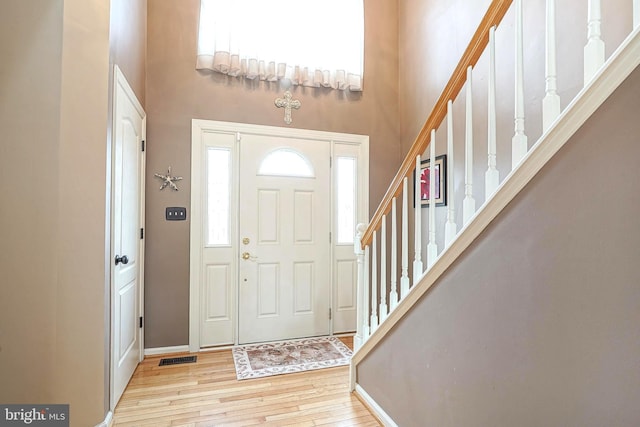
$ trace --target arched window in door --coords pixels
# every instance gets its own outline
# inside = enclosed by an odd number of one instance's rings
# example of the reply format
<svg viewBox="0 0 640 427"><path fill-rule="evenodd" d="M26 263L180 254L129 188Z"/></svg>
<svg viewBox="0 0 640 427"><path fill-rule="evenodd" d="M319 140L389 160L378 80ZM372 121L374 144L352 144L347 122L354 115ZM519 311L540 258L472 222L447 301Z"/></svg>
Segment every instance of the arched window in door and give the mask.
<svg viewBox="0 0 640 427"><path fill-rule="evenodd" d="M315 177L315 173L311 164L307 158L298 152L289 148L280 148L269 153L262 161L258 170L258 175L296 177L311 178Z"/></svg>

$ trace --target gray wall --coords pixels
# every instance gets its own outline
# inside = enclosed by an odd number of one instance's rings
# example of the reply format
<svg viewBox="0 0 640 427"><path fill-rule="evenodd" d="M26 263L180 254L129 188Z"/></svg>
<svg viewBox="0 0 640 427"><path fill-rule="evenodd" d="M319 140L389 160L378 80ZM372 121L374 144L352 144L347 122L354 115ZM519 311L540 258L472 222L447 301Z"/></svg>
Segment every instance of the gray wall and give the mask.
<svg viewBox="0 0 640 427"><path fill-rule="evenodd" d="M96 425L105 418L105 334L105 278L107 274L105 224L107 108L108 102L109 0L59 0L3 1L0 17L1 81L0 112L0 177L4 185L0 207L0 238L2 242L0 305L0 401L4 403L70 403L72 426Z"/></svg>
<svg viewBox="0 0 640 427"><path fill-rule="evenodd" d="M640 425L640 378L637 373L640 350L640 272L637 265L640 252L640 171L638 167L640 122L640 70L636 70L627 80L496 219L364 361L357 370L358 382L400 426L623 426Z"/></svg>
<svg viewBox="0 0 640 427"><path fill-rule="evenodd" d="M404 0L399 2L399 85L402 152L408 151L455 68L491 1L450 0L441 2L424 0ZM541 101L545 94L544 66L545 26L545 1L524 1L523 5L524 25L524 63L525 131L530 147L542 134ZM583 86L583 48L587 41L587 2L583 0L556 1L558 49L558 91L563 109ZM497 166L502 181L511 169L511 139L514 133L514 32L515 8L512 4L496 32L497 84L496 94L497 124ZM486 50L473 71L474 164L473 195L478 206L485 201L485 174L487 167L487 102L489 62ZM602 31L607 58L632 30L632 2L628 0L609 0L602 3ZM465 87L454 104L455 172L455 188L456 222L461 225L463 217L462 203L464 196ZM445 153L447 148L446 122L436 133L436 156ZM446 221L446 209L438 209L436 215L437 228L443 228ZM439 247L444 245L444 232L435 236ZM426 254L427 235L423 242L423 254ZM427 212L423 212L425 224Z"/></svg>
<svg viewBox="0 0 640 427"><path fill-rule="evenodd" d="M146 36L147 30L147 0L110 0L111 11L110 15L110 64L117 64L123 73L143 107L146 105L146 50L147 40Z"/></svg>
<svg viewBox="0 0 640 427"><path fill-rule="evenodd" d="M285 127L283 110L274 107L274 99L282 96L285 89L279 85L239 79L195 70L196 43L200 0L148 0L148 29L146 103L148 118L147 184L145 290L145 344L147 348L188 344L189 286L189 222L166 222L163 214L167 206L190 206L190 174L191 120L195 118ZM370 166L371 206L374 210L396 171L401 159L398 106L398 40L397 3L384 0L366 0L365 5L365 57L364 92L357 93L297 87L291 89L295 99L301 100L302 108L293 112L292 127L299 128L370 135ZM172 172L184 178L179 184L180 192L158 191L159 182L153 173L165 173L168 166L172 166Z"/></svg>
<svg viewBox="0 0 640 427"><path fill-rule="evenodd" d="M119 64L139 97L144 101L144 79L146 2L120 0L87 2L83 0L11 0L3 2L0 17L0 130L0 180L5 184L0 205L0 238L3 248L0 260L0 403L69 403L71 407L71 426L86 426L101 423L108 409L109 389L109 265L109 145L110 65Z"/></svg>
<svg viewBox="0 0 640 427"><path fill-rule="evenodd" d="M54 393L50 386L53 380L54 366L52 357L43 358L42 354L53 354L55 348L56 290L57 262L56 258L58 238L56 227L58 195L57 178L59 169L57 160L59 135L63 2L45 0L29 2L14 0L3 3L0 18L0 54L3 59L0 65L0 181L4 183L0 205L0 239L3 245L0 262L0 401L7 403L23 401L48 401ZM47 64L47 72L42 73L42 64Z"/></svg>
<svg viewBox="0 0 640 427"><path fill-rule="evenodd" d="M442 2L423 0L404 0L398 2L399 30L399 86L402 142L405 153L411 145L445 86L492 0L453 0ZM583 48L587 41L587 2L579 0L556 2L558 50L558 91L565 106L582 87L583 59ZM544 95L544 85L545 1L523 1L524 31L525 94L526 128L531 146L541 134L541 115L540 100ZM498 137L511 138L513 130L514 86L514 34L515 8L512 4L496 32L496 56L498 60L497 83ZM632 30L632 0L609 0L602 3L602 32L607 58ZM486 141L486 121L488 59L485 53L474 70L474 90L476 131L474 135L478 141ZM464 133L464 121L458 121L455 129ZM442 137L442 148L446 147L446 137ZM460 102L460 111L464 112L464 102Z"/></svg>

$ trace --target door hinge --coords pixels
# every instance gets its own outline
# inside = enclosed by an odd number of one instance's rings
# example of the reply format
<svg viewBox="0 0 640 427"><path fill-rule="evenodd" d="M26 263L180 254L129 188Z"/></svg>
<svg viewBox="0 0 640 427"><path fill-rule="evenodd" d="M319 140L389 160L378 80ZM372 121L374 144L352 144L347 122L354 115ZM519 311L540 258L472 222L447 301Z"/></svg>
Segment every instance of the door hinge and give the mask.
<svg viewBox="0 0 640 427"><path fill-rule="evenodd" d="M139 328L142 328L143 326L143 318L141 315L139 318Z"/></svg>
<svg viewBox="0 0 640 427"><path fill-rule="evenodd" d="M329 320L332 320L332 310L333 309L329 308Z"/></svg>
<svg viewBox="0 0 640 427"><path fill-rule="evenodd" d="M330 168L332 168L332 159L333 159L331 155L330 157Z"/></svg>
<svg viewBox="0 0 640 427"><path fill-rule="evenodd" d="M146 141L142 140L141 145L141 151L144 152L145 150L145 142Z"/></svg>
<svg viewBox="0 0 640 427"><path fill-rule="evenodd" d="M329 242L331 245L332 241L332 234L330 231L329 236Z"/></svg>
<svg viewBox="0 0 640 427"><path fill-rule="evenodd" d="M144 239L144 228L141 228L140 231L140 239Z"/></svg>

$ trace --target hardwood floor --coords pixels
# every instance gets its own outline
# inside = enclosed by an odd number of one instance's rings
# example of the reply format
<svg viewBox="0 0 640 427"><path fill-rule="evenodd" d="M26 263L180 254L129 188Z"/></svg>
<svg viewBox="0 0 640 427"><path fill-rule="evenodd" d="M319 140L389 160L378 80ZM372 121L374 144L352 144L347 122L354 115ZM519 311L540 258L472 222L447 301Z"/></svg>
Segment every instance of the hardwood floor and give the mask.
<svg viewBox="0 0 640 427"><path fill-rule="evenodd" d="M348 389L349 367L341 367L241 381L236 380L234 363L230 350L198 353L197 363L158 367L161 356L147 357L137 368L114 413L114 426L122 427L129 426L250 426L254 425L279 426L381 426L378 421ZM345 338L344 342L352 348L352 338Z"/></svg>

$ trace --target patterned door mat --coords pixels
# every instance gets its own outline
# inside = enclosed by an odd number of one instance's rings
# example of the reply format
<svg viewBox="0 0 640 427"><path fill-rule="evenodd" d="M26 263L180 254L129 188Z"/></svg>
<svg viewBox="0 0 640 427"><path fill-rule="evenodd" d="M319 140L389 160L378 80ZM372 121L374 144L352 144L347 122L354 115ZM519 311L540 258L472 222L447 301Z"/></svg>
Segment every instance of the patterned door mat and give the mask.
<svg viewBox="0 0 640 427"><path fill-rule="evenodd" d="M353 352L341 341L334 337L319 337L273 343L267 343L251 345L235 346L232 351L238 380L263 377L332 367L348 365Z"/></svg>

